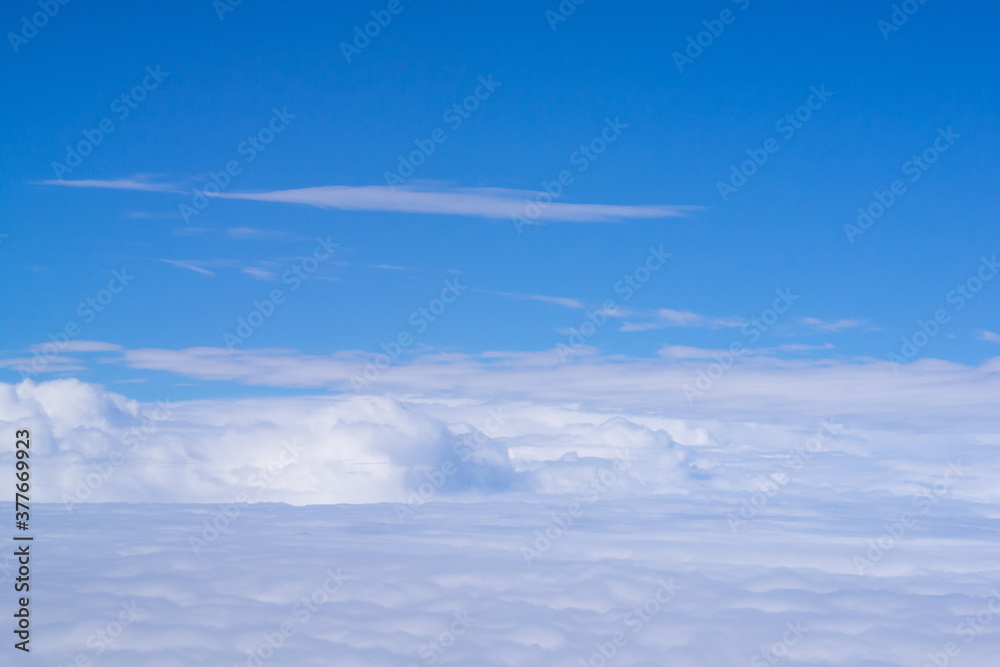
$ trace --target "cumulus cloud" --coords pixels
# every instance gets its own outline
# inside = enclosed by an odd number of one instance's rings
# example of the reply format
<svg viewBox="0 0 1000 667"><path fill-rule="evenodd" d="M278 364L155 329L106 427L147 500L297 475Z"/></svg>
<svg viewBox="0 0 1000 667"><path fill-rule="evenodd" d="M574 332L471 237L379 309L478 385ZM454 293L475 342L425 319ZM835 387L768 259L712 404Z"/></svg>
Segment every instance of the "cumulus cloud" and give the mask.
<svg viewBox="0 0 1000 667"><path fill-rule="evenodd" d="M656 409L546 396L475 399L425 395L395 396L353 395L200 401L144 405L101 387L72 380L0 385L0 421L31 426L39 435L51 483L39 486L40 501L119 501L224 502L243 492L256 500L298 504L349 502L401 502L444 469L448 484L435 486L435 500L461 493L564 493L600 466L621 458L635 462L614 488L628 495L710 492L714 489L749 488L755 475L769 474L826 419L844 425L844 432L825 443L817 464L801 475L831 493L866 493L872 486L904 492L908 485L925 482L939 463L962 455L979 467L960 492L968 498L993 501L999 494L984 475L1000 468L991 448L1000 442L984 434L995 428L996 416L967 406L922 406L920 431L905 402L883 404L878 412L837 413L835 404L815 406L816 417L800 407L791 421L785 407L758 410L744 418L719 409L702 415L661 405Z"/></svg>
<svg viewBox="0 0 1000 667"><path fill-rule="evenodd" d="M551 665L585 665L621 631L628 640L615 649L617 664L725 665L783 662L834 666L918 664L956 640L968 664L988 664L1000 648L994 592L995 540L990 527L999 501L1000 441L992 402L1000 367L917 362L902 379L881 363L788 362L757 356L743 363L750 377L735 381L703 412L665 399L660 376L677 366L687 375L707 361L702 352L684 349L655 364L585 357L577 364L550 364L545 354L511 353L423 360L416 376L379 395L327 395L144 403L75 379L0 385L0 425L32 429L35 501L33 516L49 544L33 561L44 574L36 594L55 612L35 618L38 658L51 665L96 658L95 639L129 607L139 611L100 655L101 664L163 666L183 664L263 664L356 665L444 664ZM195 360L210 373L301 373L300 367L263 369L262 362L325 362L316 381L351 360L302 357L292 352L243 353L224 362L215 350L201 349L173 358L148 350L132 360ZM0 584L14 576L15 562L0 557ZM763 390L765 398L750 406L728 404ZM296 630L273 647L284 622ZM436 363L456 373L433 376Z"/></svg>
<svg viewBox="0 0 1000 667"><path fill-rule="evenodd" d="M39 486L39 500L68 504L99 501L223 502L247 493L254 501L277 501L297 504L402 501L428 479L446 479L447 485L435 484L434 495L518 491L550 493L578 478L580 470L549 470L549 463L573 450L605 461L622 449L647 462L666 455L671 473L685 458L667 434L617 418L571 428L554 451L551 441L542 447L548 454L539 455L531 433L509 428L504 417L493 418L492 437L481 432L491 413L487 405L452 413L450 421L421 404L384 397L359 396L201 401L144 405L101 387L73 380L0 385L0 421L31 428L42 447L49 484ZM526 457L511 458L506 439L530 450Z"/></svg>

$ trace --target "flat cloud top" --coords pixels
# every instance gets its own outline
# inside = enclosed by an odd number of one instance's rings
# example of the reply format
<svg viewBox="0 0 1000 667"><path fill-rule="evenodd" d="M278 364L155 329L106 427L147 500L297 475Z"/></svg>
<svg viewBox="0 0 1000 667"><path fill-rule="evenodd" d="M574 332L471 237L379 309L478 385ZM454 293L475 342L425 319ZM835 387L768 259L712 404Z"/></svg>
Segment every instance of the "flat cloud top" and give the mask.
<svg viewBox="0 0 1000 667"><path fill-rule="evenodd" d="M909 502L882 497L878 506L844 501L824 505L799 499L771 503L744 533L734 535L715 519L728 511L726 503L675 499L604 501L589 504L568 528L553 531L553 516L567 511L565 502L429 504L405 527L398 526L389 504L298 508L281 505L251 505L228 517L223 506L99 505L68 512L56 507L37 507L34 518L45 541L32 562L43 575L33 582L33 654L45 664L72 665L79 655L108 667L261 664L394 666L436 664L575 667L611 650L620 665L718 665L903 666L922 665L954 641L964 665L989 665L1000 651L995 576L995 519L984 519L975 507L947 498L890 545L862 575L854 564L885 531L883 523L913 508ZM10 578L10 557L0 564L0 578ZM0 654L13 660L11 642L4 642ZM523 549L537 549L539 555L527 563ZM546 546L538 532L553 534ZM124 612L129 623L115 628Z"/></svg>

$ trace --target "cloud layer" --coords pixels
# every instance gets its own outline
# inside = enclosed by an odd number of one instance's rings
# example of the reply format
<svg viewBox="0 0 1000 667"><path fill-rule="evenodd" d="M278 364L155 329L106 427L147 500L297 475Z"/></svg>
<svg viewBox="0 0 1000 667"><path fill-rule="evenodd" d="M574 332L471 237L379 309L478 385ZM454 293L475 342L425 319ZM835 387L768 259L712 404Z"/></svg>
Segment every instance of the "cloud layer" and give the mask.
<svg viewBox="0 0 1000 667"><path fill-rule="evenodd" d="M727 511L727 503L669 497L652 500L601 500L588 505L566 529L553 530L553 517L567 512L565 501L431 504L401 528L389 504L306 508L258 504L227 515L225 506L100 505L68 512L51 506L34 510L47 546L32 560L37 569L34 659L45 665L72 665L78 656L106 666L275 665L378 667L441 665L578 667L614 651L613 665L794 665L806 667L909 667L926 665L953 641L954 664L990 665L1000 650L1000 621L995 576L995 519L984 518L976 506L947 498L883 553L876 565L859 574L853 562L910 503L881 497L821 505L797 497L770 508L744 533L733 535L718 518ZM0 560L0 579L9 579L12 559ZM13 661L11 642L4 642L0 654ZM539 553L527 563L525 549Z"/></svg>

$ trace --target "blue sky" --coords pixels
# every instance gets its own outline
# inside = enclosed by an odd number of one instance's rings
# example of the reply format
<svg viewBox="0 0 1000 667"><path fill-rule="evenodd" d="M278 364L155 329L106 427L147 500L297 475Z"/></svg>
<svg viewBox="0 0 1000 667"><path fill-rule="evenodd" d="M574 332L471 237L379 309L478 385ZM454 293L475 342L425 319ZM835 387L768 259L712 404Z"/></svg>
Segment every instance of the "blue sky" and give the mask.
<svg viewBox="0 0 1000 667"><path fill-rule="evenodd" d="M599 664L634 609L655 602L658 616L617 652L618 664L789 664L869 666L943 664L942 651L978 666L997 654L995 542L1000 470L1000 241L997 237L1000 130L994 4L915 0L767 3L756 0L655 3L554 0L508 3L432 3L415 0L282 4L251 0L91 3L80 0L13 0L0 9L0 70L6 96L0 112L0 423L5 434L30 432L32 517L43 545L32 601L38 660L64 665L98 657L93 642L130 603L144 612L98 659L105 665L252 664L267 651L297 665L328 664L330 654L365 665L431 664L425 649L467 610L478 622L439 662L509 665ZM286 618L342 567L348 583L286 637ZM211 604L213 622L205 624L192 601ZM663 580L681 591L660 607ZM0 584L17 564L0 556ZM95 526L125 526L94 541Z"/></svg>
<svg viewBox="0 0 1000 667"><path fill-rule="evenodd" d="M947 295L997 252L998 101L991 28L1000 10L985 4L969 9L930 0L886 39L877 22L891 19L891 4L854 2L790 8L755 2L692 2L652 9L644 3L585 3L553 30L546 16L556 2L526 2L502 6L435 5L404 1L387 26L348 62L340 46L387 4L311 4L295 10L248 0L220 18L210 1L182 2L160 7L65 5L33 36L0 58L9 101L0 112L6 148L0 160L1 233L3 380L19 381L18 366L71 320L81 326L75 340L105 343L96 353L70 348L34 379L70 376L106 383L143 380L125 392L138 397L240 395L257 392L255 381L190 383L197 373L166 373L117 357L123 350L225 348L224 336L277 288L287 298L239 349L283 348L308 357L355 353L361 361L407 331L420 354L539 353L552 350L610 297L622 308L586 343L602 358L661 359L665 348L721 349L737 340L768 351L774 359L884 360L941 308L949 319L917 356L975 365L998 354L1000 281L989 282L959 311ZM573 176L543 219L518 231L506 213L565 171ZM849 243L844 227L898 178L907 188L871 228ZM780 148L725 202L717 184L771 137ZM385 173L440 128L444 139L401 187L387 192ZM759 340L750 342L741 327L772 304L777 289L789 289L800 298ZM232 160L240 170L202 212L185 222L178 209ZM671 257L626 303L614 286L661 246ZM418 332L409 317L440 295L447 279L468 286L435 322ZM89 323L77 310L124 268L136 278ZM726 10L732 22L680 73L673 57ZM70 174L52 167L106 118L115 126ZM319 238L340 247L295 289L280 279L314 252ZM915 182L903 167L949 128L954 140ZM434 210L453 206L468 190L482 197L460 214L408 212L400 196L417 191ZM790 137L775 124L808 102L814 86L832 93ZM38 5L16 1L0 15L5 31L18 31ZM604 152L591 161L577 152L609 126L618 126ZM280 130L260 152L242 143L271 122L277 108ZM445 114L479 89L468 119ZM335 203L357 195L368 210L346 210ZM118 99L146 82L127 111ZM271 393L296 389L292 383L269 383Z"/></svg>

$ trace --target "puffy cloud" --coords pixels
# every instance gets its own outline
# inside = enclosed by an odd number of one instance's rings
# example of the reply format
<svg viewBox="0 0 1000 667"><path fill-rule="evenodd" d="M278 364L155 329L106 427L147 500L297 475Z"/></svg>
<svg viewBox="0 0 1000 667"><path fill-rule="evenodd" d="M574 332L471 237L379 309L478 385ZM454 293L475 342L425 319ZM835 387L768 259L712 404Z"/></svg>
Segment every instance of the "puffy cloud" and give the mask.
<svg viewBox="0 0 1000 667"><path fill-rule="evenodd" d="M959 459L974 469L957 493L968 500L995 502L1000 496L989 476L1000 472L991 414L960 422L969 407L957 401L941 402L936 415L923 414L927 428L907 420L909 408L891 413L892 405L855 417L836 413L792 419L779 408L758 412L752 419L734 418L722 411L711 417L682 413L665 402L658 411L641 404L631 408L608 401L567 401L550 391L526 401L516 395L489 401L472 397L340 395L214 400L145 405L98 386L71 380L0 385L0 423L33 429L46 483L38 485L38 500L49 502L100 501L227 502L245 496L248 502L277 501L300 505L315 503L410 502L426 482L442 481L416 503L465 496L572 493L623 456L631 466L614 484L613 495L692 494L755 489L762 476L786 475L824 497L879 489L902 495L930 482L942 464ZM841 426L802 464L789 468L825 419Z"/></svg>
<svg viewBox="0 0 1000 667"><path fill-rule="evenodd" d="M96 501L225 502L246 498L245 502L276 501L298 504L322 503L401 502L448 464L447 485L436 485L436 499L459 493L485 494L509 491L556 492L581 472L551 467L547 459L557 460L570 450L586 452L595 463L608 460L621 450L634 451L642 460L679 462L671 437L618 418L598 424L572 426L558 443L535 441L530 418L520 420L527 432L509 427L501 411L491 420L491 406L468 406L451 414L450 422L423 403L373 396L305 397L141 404L100 387L73 380L0 385L0 422L32 430L47 482L37 487L38 500L72 505ZM507 441L529 451L526 459L510 457Z"/></svg>

